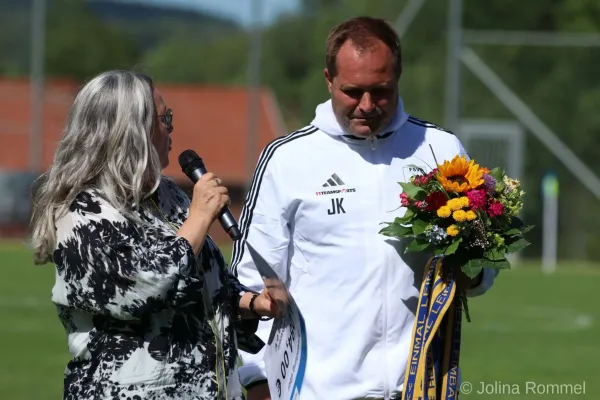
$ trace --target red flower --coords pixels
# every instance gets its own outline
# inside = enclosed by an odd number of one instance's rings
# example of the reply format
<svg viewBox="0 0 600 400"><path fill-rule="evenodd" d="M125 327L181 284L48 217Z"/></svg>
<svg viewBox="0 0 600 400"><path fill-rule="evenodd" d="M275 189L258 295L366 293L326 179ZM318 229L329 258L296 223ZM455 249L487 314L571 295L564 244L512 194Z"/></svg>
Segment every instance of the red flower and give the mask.
<svg viewBox="0 0 600 400"><path fill-rule="evenodd" d="M447 198L445 194L441 192L433 192L425 198L426 205L425 210L428 211L435 211L447 204Z"/></svg>
<svg viewBox="0 0 600 400"><path fill-rule="evenodd" d="M408 207L409 205L410 204L408 199L406 193L404 193L404 192L400 194L400 201L402 206L404 207Z"/></svg>
<svg viewBox="0 0 600 400"><path fill-rule="evenodd" d="M416 201L415 204L416 207L421 209L425 209L427 205L428 204L424 201Z"/></svg>
<svg viewBox="0 0 600 400"><path fill-rule="evenodd" d="M428 184L431 180L435 178L435 174L436 176L438 169L437 171L437 168L432 171L424 175L418 175L414 176L413 180L413 184L416 186L424 186Z"/></svg>
<svg viewBox="0 0 600 400"><path fill-rule="evenodd" d="M503 204L499 202L495 202L488 207L488 213L492 218L503 214L504 208Z"/></svg>
<svg viewBox="0 0 600 400"><path fill-rule="evenodd" d="M471 190L467 192L467 196L469 200L469 205L472 209L481 210L485 209L487 204L486 197L486 193L485 189L477 189L475 190Z"/></svg>
<svg viewBox="0 0 600 400"><path fill-rule="evenodd" d="M426 176L420 175L418 175L413 178L413 184L416 186L422 186L426 185L428 181Z"/></svg>

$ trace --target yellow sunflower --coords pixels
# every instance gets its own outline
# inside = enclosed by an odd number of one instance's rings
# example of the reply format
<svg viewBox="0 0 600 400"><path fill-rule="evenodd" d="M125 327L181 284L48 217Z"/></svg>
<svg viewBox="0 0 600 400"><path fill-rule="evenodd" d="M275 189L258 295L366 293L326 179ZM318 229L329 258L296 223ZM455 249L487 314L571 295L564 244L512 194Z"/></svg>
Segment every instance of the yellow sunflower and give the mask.
<svg viewBox="0 0 600 400"><path fill-rule="evenodd" d="M446 161L442 165L438 165L438 171L437 178L447 192L451 192L462 193L478 187L483 184L483 172L479 165L474 163L474 160L467 161L466 156L455 156L450 162Z"/></svg>

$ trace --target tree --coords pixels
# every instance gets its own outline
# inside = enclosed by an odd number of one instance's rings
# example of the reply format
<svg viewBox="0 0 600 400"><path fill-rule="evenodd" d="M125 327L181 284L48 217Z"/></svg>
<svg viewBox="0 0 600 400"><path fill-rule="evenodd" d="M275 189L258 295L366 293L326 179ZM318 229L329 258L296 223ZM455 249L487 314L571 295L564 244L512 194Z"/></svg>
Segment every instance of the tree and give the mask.
<svg viewBox="0 0 600 400"><path fill-rule="evenodd" d="M139 56L134 45L131 40L116 29L106 26L91 12L86 4L79 0L63 0L54 3L48 13L46 65L47 73L52 76L69 77L81 80L85 80L102 71L112 69L130 69L134 67Z"/></svg>
<svg viewBox="0 0 600 400"><path fill-rule="evenodd" d="M146 72L152 75L157 81L179 83L183 82L213 84L245 84L248 61L248 38L240 33L209 42L197 42L186 36L174 36L164 41L156 48L146 54L141 64Z"/></svg>

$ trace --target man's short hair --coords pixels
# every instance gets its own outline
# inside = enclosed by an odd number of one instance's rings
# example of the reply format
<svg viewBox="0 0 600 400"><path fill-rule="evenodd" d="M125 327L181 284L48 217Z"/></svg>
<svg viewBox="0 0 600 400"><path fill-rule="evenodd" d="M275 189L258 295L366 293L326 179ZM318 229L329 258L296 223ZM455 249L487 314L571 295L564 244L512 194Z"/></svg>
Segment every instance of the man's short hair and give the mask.
<svg viewBox="0 0 600 400"><path fill-rule="evenodd" d="M331 76L337 76L337 55L341 47L346 41L351 40L356 47L361 51L365 51L380 41L389 48L395 61L394 69L399 78L402 66L401 63L401 50L399 37L395 31L385 20L367 16L363 16L344 21L333 28L327 38L326 47L326 66Z"/></svg>

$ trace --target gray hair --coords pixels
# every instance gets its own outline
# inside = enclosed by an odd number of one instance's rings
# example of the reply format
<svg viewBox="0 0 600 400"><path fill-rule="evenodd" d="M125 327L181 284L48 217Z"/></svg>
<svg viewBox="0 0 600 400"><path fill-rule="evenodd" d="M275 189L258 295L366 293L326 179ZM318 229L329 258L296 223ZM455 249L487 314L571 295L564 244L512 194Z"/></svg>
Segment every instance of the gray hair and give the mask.
<svg viewBox="0 0 600 400"><path fill-rule="evenodd" d="M40 177L33 192L33 206L31 222L32 243L35 263L42 264L51 261L56 242L55 222L68 211L69 206L82 191L94 188L98 189L110 204L129 218L137 219L133 213L145 196L156 187L161 175L161 167L158 155L152 143L152 135L155 129L156 117L152 81L146 76L126 71L107 71L90 80L78 93L71 108L67 124L62 138L58 145L51 168Z"/></svg>

